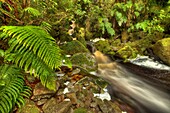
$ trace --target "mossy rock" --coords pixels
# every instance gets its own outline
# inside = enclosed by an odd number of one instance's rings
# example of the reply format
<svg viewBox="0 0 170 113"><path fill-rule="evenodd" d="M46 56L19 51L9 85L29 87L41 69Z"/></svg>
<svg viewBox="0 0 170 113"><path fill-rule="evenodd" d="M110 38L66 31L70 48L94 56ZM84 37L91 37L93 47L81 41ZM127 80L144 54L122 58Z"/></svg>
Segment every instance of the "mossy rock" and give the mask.
<svg viewBox="0 0 170 113"><path fill-rule="evenodd" d="M155 55L159 57L162 61L168 65L170 65L170 38L165 38L163 39L156 42L156 43L152 48Z"/></svg>
<svg viewBox="0 0 170 113"><path fill-rule="evenodd" d="M89 51L85 46L86 45L83 45L80 41L76 40L74 40L72 41L67 43L60 47L64 52L66 54L72 55L76 53L90 52Z"/></svg>
<svg viewBox="0 0 170 113"><path fill-rule="evenodd" d="M112 48L108 40L101 40L99 41L94 44L95 48L105 54L114 55L115 53Z"/></svg>
<svg viewBox="0 0 170 113"><path fill-rule="evenodd" d="M131 47L132 46L127 45L125 46L116 52L116 56L117 56L124 59L125 60L127 60L129 58L135 58L136 57L138 52L137 51L136 49Z"/></svg>
<svg viewBox="0 0 170 113"><path fill-rule="evenodd" d="M74 110L74 113L87 113L88 110L85 108L78 108Z"/></svg>
<svg viewBox="0 0 170 113"><path fill-rule="evenodd" d="M152 45L152 41L150 39L146 38L145 39L141 39L130 43L126 43L129 45L133 48L135 48L137 50L138 54L142 54L140 55L144 54L145 50L146 52L146 49L151 47Z"/></svg>
<svg viewBox="0 0 170 113"><path fill-rule="evenodd" d="M111 45L115 47L120 46L121 46L121 40L120 39L116 39L111 41Z"/></svg>
<svg viewBox="0 0 170 113"><path fill-rule="evenodd" d="M82 68L88 71L95 71L97 68L96 61L94 57L95 56L93 56L89 53L78 53L74 54L71 58L71 61L73 65L73 66L77 66Z"/></svg>
<svg viewBox="0 0 170 113"><path fill-rule="evenodd" d="M22 108L17 111L17 113L31 113L29 112L34 113L41 113L40 109L38 108L32 100L26 99L26 103L25 104Z"/></svg>

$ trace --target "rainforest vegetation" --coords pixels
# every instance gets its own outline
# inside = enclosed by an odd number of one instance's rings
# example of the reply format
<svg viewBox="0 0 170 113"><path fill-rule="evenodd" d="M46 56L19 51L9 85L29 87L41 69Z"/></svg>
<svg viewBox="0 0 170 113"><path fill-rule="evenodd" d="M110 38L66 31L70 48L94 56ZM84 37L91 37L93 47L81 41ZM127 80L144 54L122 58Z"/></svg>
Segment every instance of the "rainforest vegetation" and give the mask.
<svg viewBox="0 0 170 113"><path fill-rule="evenodd" d="M70 42L76 39L79 42L75 45L79 44L86 46L86 42L91 41L97 38L103 38L108 41L101 41L95 44L96 48L106 54L123 58L125 60L128 58L136 57L137 54L147 54L146 50L151 47L151 45L156 43L160 39L170 37L170 0L0 0L0 113L9 113L21 107L25 102L25 98L29 98L32 94L32 88L28 83L25 76L33 76L39 80L46 87L51 90L56 90L56 79L55 74L56 70L60 70L63 65L72 68L72 60L65 56L70 52L70 54L74 55L74 53L70 46L63 46L66 42ZM86 47L84 51L89 51ZM77 51L81 48L76 49L73 50Z"/></svg>

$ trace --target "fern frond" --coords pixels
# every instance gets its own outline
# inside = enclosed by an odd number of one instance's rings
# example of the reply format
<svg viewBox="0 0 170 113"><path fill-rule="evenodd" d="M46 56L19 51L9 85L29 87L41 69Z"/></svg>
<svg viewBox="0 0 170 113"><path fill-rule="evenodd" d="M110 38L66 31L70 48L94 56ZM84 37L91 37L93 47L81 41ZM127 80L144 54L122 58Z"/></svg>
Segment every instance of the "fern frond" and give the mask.
<svg viewBox="0 0 170 113"><path fill-rule="evenodd" d="M42 28L48 32L50 32L50 31L52 27L53 26L48 23L44 21L39 25L42 27Z"/></svg>
<svg viewBox="0 0 170 113"><path fill-rule="evenodd" d="M33 52L33 53L43 60L49 67L53 69L55 68L59 68L60 65L61 67L61 56L60 51L61 51L57 45L56 47L55 41L56 40L52 37L40 27L36 26L4 26L0 28L5 32L5 33L13 38L13 39L10 44L11 51L19 49L21 49L18 51L24 53L25 51L24 47L25 48L28 50L34 51Z"/></svg>
<svg viewBox="0 0 170 113"><path fill-rule="evenodd" d="M37 9L30 7L28 7L24 9L24 11L29 13L29 14L34 16L37 17L41 15L41 14Z"/></svg>
<svg viewBox="0 0 170 113"><path fill-rule="evenodd" d="M34 73L34 75L39 77L43 85L45 85L47 88L55 90L54 83L55 85L54 79L50 79L53 78L54 78L54 69L58 69L61 66L62 62L62 58L60 52L61 51L59 47L56 45L55 40L55 39L50 36L46 31L44 31L42 27L32 26L4 26L0 28L0 30L1 30L7 35L11 37L10 41L9 42L10 47L8 51L10 53L11 53L15 54L13 62L15 62L18 66L22 68L26 71L30 71L31 74Z"/></svg>
<svg viewBox="0 0 170 113"><path fill-rule="evenodd" d="M52 82L49 78L54 76L54 71L47 65L41 60L42 59L38 57L30 50L26 50L26 48L23 48L24 53L23 51L23 53L18 51L15 51L16 54L14 62L20 67L24 69L26 71L30 71L30 74L34 73L33 74L38 77L39 77L43 85L49 88L50 89L55 89L55 86L49 85L47 84L51 83L55 84L55 81ZM34 70L36 71L33 71Z"/></svg>
<svg viewBox="0 0 170 113"><path fill-rule="evenodd" d="M11 112L15 105L15 104L19 103L23 103L19 105L19 106L23 105L24 101L23 97L25 97L21 95L22 92L26 90L27 93L31 94L30 89L28 92L26 86L24 84L24 78L20 71L20 69L15 66L3 65L5 66L0 66L0 81L5 81L4 87L0 89L0 113L7 113Z"/></svg>

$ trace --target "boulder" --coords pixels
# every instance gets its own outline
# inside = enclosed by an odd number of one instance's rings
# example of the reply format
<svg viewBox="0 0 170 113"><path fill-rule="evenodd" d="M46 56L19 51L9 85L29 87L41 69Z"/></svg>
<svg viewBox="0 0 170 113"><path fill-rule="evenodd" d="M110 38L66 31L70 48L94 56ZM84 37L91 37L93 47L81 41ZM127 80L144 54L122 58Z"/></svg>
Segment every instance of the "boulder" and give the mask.
<svg viewBox="0 0 170 113"><path fill-rule="evenodd" d="M65 101L58 103L57 102L55 98L52 98L46 102L43 106L42 108L44 112L45 113L67 113L67 110L68 112L71 106L72 105L70 101Z"/></svg>
<svg viewBox="0 0 170 113"><path fill-rule="evenodd" d="M127 60L129 58L135 58L137 55L138 51L134 48L130 47L132 46L126 45L124 47L120 49L116 52L116 56L117 56L124 59L125 60Z"/></svg>
<svg viewBox="0 0 170 113"><path fill-rule="evenodd" d="M40 109L36 106L34 102L28 99L26 99L26 103L25 104L22 108L17 111L17 113L31 113L29 112L34 113L41 113Z"/></svg>
<svg viewBox="0 0 170 113"><path fill-rule="evenodd" d="M97 68L95 57L88 52L86 53L78 53L74 54L71 58L71 61L74 67L75 66L80 67L80 68L88 71L88 72L93 71L95 71Z"/></svg>
<svg viewBox="0 0 170 113"><path fill-rule="evenodd" d="M156 42L156 44L152 47L154 54L160 58L164 63L170 66L170 38L166 38L162 39Z"/></svg>
<svg viewBox="0 0 170 113"><path fill-rule="evenodd" d="M74 41L68 42L60 47L64 52L66 54L72 55L76 53L90 52L89 51L85 46L86 45L83 45L80 41L76 40L72 40Z"/></svg>
<svg viewBox="0 0 170 113"><path fill-rule="evenodd" d="M33 95L31 99L35 100L33 101L38 101L42 99L47 99L51 97L56 93L54 92L56 91L50 90L45 87L40 83L37 83L35 86L33 93ZM57 89L58 89L60 85L57 81L56 85Z"/></svg>
<svg viewBox="0 0 170 113"><path fill-rule="evenodd" d="M109 41L110 40L101 40L99 41L98 41L94 44L95 48L105 54L114 55L115 53L113 47L113 45L112 47Z"/></svg>

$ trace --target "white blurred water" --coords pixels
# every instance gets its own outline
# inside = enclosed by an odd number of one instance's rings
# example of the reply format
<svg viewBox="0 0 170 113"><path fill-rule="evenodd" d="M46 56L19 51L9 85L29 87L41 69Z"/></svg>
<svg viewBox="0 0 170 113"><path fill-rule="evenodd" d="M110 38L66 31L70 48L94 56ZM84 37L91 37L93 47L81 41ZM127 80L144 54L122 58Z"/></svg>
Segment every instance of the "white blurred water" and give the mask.
<svg viewBox="0 0 170 113"><path fill-rule="evenodd" d="M117 95L121 95L121 99L126 100L126 102L129 102L129 104L137 109L137 113L170 113L170 94L167 93L149 84L144 80L140 77L129 72L124 68L120 65L116 63L111 61L108 57L102 54L101 52L97 51L94 53L98 62L98 71L95 73L91 73L104 79L108 82L109 82L113 89L113 91L117 93ZM150 62L149 66L151 64ZM133 62L136 60L132 61Z"/></svg>
<svg viewBox="0 0 170 113"><path fill-rule="evenodd" d="M142 56L138 55L137 58L131 59L129 59L130 62L137 65L148 67L156 69L169 70L170 72L170 67L164 64L157 61L153 61L155 60L151 58L148 57L150 56Z"/></svg>

